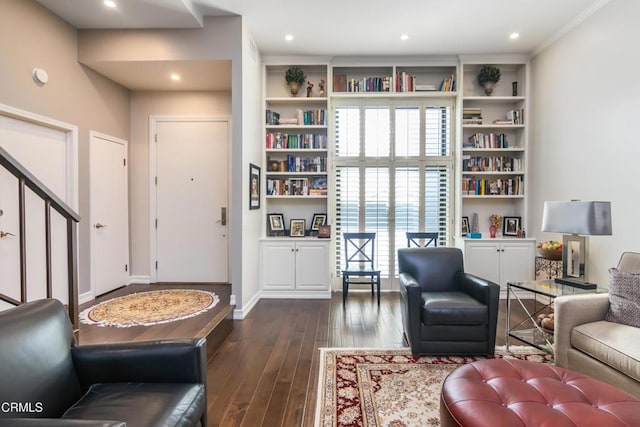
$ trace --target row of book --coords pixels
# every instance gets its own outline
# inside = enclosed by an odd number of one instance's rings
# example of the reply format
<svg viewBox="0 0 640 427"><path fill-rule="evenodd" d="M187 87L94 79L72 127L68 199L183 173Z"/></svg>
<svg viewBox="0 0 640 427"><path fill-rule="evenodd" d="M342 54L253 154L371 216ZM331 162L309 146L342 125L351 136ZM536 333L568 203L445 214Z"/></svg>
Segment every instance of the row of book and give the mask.
<svg viewBox="0 0 640 427"><path fill-rule="evenodd" d="M482 133L475 133L469 136L463 143L463 148L508 148L509 146L508 140L506 134L502 133L499 134L495 133L490 133L486 134Z"/></svg>
<svg viewBox="0 0 640 427"><path fill-rule="evenodd" d="M296 110L296 116L292 118L281 118L280 114L268 109L266 111L266 125L326 125L326 109L306 110Z"/></svg>
<svg viewBox="0 0 640 427"><path fill-rule="evenodd" d="M327 156L310 156L304 157L291 155L287 155L286 160L269 159L267 164L271 165L271 171L276 172L327 172Z"/></svg>
<svg viewBox="0 0 640 427"><path fill-rule="evenodd" d="M293 134L277 132L268 132L266 135L266 149L327 149L327 134L313 134L309 133L299 134Z"/></svg>
<svg viewBox="0 0 640 427"><path fill-rule="evenodd" d="M323 177L303 178L285 178L281 179L273 178L267 178L267 195L292 196L326 195L327 195L327 182L326 177L322 176Z"/></svg>
<svg viewBox="0 0 640 427"><path fill-rule="evenodd" d="M524 195L524 186L522 176L505 179L485 179L463 178L462 181L462 195L478 195L482 196L487 195Z"/></svg>
<svg viewBox="0 0 640 427"><path fill-rule="evenodd" d="M463 115L462 124L482 124L483 122L482 113L481 109L477 108L463 108Z"/></svg>
<svg viewBox="0 0 640 427"><path fill-rule="evenodd" d="M355 79L348 79L347 82L346 92L390 92L391 88L392 77L367 77L369 78Z"/></svg>
<svg viewBox="0 0 640 427"><path fill-rule="evenodd" d="M463 172L522 172L522 159L505 156L494 156L490 157L478 156L463 159Z"/></svg>
<svg viewBox="0 0 640 427"><path fill-rule="evenodd" d="M493 121L493 124L502 125L524 125L524 109L519 109L515 110L508 110L506 119L498 119Z"/></svg>

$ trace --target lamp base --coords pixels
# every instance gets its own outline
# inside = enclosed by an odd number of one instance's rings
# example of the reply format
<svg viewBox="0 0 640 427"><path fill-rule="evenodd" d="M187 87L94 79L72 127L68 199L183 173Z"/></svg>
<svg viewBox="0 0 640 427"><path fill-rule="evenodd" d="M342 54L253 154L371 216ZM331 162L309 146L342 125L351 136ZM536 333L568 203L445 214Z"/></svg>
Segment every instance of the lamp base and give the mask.
<svg viewBox="0 0 640 427"><path fill-rule="evenodd" d="M593 283L588 283L581 280L572 278L565 277L563 278L555 278L555 282L558 283L571 286L576 287L583 289L593 289L597 288L597 284Z"/></svg>

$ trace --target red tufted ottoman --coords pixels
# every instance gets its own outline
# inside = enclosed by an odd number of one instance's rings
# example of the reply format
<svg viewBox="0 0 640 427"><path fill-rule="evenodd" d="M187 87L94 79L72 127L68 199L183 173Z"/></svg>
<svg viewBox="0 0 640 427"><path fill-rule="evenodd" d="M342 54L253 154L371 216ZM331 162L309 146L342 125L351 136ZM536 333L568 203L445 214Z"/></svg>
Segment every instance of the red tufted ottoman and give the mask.
<svg viewBox="0 0 640 427"><path fill-rule="evenodd" d="M442 386L440 410L441 423L443 427L455 426L494 427L569 427L584 426L605 427L640 426L640 400L612 386L582 374L547 364L511 359L490 359L473 362L457 369L446 378Z"/></svg>

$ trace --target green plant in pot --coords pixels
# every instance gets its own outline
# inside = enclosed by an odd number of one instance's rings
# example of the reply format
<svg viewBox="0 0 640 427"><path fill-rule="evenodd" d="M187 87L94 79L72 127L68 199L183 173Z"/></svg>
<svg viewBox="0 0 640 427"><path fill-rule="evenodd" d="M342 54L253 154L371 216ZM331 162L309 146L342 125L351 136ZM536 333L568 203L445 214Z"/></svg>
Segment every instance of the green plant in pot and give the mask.
<svg viewBox="0 0 640 427"><path fill-rule="evenodd" d="M285 81L289 84L291 93L293 96L297 95L299 88L305 81L306 77L303 72L301 68L296 66L292 66L286 71L285 76Z"/></svg>
<svg viewBox="0 0 640 427"><path fill-rule="evenodd" d="M500 71L497 67L493 66L483 66L480 70L478 77L478 82L484 89L485 95L491 95L494 87L496 83L500 80L501 75Z"/></svg>

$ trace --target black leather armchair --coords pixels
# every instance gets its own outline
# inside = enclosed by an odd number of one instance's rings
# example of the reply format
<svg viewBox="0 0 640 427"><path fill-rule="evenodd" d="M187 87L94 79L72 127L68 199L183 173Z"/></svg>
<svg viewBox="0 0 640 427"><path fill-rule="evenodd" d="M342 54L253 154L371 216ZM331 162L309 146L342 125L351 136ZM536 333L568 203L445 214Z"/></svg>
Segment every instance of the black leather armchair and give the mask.
<svg viewBox="0 0 640 427"><path fill-rule="evenodd" d="M496 284L464 272L462 252L456 248L403 248L398 250L399 275L402 317L405 336L413 354L438 355L490 355L494 353L500 287Z"/></svg>
<svg viewBox="0 0 640 427"><path fill-rule="evenodd" d="M0 313L0 425L7 426L206 426L206 339L192 339L77 346L73 334L71 324L61 303L53 298L28 303Z"/></svg>

